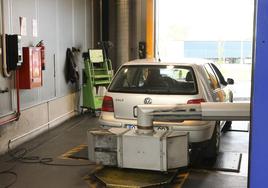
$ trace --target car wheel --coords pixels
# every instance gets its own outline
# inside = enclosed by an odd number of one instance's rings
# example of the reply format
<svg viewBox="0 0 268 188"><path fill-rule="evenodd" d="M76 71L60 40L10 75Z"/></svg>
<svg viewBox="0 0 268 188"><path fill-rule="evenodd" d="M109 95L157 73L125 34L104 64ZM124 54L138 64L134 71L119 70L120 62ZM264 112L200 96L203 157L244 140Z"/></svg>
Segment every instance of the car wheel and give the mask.
<svg viewBox="0 0 268 188"><path fill-rule="evenodd" d="M208 144L206 148L204 148L203 153L203 158L208 159L216 159L217 156L219 152L220 144L220 123L221 122L217 121L214 129L212 137Z"/></svg>

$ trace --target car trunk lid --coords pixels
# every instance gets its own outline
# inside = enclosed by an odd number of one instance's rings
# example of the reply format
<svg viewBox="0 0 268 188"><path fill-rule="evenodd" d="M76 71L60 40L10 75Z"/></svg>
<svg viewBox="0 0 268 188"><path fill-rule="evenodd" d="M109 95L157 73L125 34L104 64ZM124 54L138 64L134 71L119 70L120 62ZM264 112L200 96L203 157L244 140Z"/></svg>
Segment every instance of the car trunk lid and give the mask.
<svg viewBox="0 0 268 188"><path fill-rule="evenodd" d="M108 91L107 95L113 98L114 110L114 112L115 118L126 119L136 119L134 116L134 110L135 106L139 105L148 104L158 104L156 105L165 104L183 104L187 103L187 101L195 99L199 99L201 97L198 95L191 95L193 96L185 95L154 95L150 94L150 95L146 94L142 94L116 93L109 93Z"/></svg>

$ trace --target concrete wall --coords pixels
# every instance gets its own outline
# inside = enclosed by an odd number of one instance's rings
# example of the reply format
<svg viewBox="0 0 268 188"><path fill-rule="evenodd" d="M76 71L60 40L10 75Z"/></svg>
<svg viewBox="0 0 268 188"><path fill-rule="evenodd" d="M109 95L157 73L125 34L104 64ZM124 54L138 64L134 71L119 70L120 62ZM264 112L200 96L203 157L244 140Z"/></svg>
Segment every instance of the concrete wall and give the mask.
<svg viewBox="0 0 268 188"><path fill-rule="evenodd" d="M60 123L75 115L77 113L73 110L75 109L75 104L76 98L75 94L70 94L65 96L33 107L22 111L21 116L19 121L8 124L0 127L0 155L6 152L8 148L8 143L10 140L12 141L11 146L13 148L34 137L46 131L47 131L56 126Z"/></svg>
<svg viewBox="0 0 268 188"><path fill-rule="evenodd" d="M65 75L65 67L66 49L73 47L80 48L82 52L92 46L92 0L4 0L4 5L5 22L6 34L19 34L20 30L19 25L19 16L26 17L27 21L27 36L22 36L22 42L23 46L35 45L40 39L44 40L46 47L46 69L43 73L44 85L40 88L29 90L21 90L21 105L23 109L21 119L17 122L0 127L0 154L6 151L8 140L12 139L34 130L39 130L29 136L33 136L71 116L74 115L74 110L79 104L79 87L66 82ZM16 110L15 90L13 85L14 75L10 78L4 78L0 70L0 89L9 88L10 92L4 94L0 94L0 118ZM32 37L32 19L36 19L38 23L38 37ZM83 67L81 53L77 57L80 69ZM22 139L17 140L16 145L29 138L27 136Z"/></svg>

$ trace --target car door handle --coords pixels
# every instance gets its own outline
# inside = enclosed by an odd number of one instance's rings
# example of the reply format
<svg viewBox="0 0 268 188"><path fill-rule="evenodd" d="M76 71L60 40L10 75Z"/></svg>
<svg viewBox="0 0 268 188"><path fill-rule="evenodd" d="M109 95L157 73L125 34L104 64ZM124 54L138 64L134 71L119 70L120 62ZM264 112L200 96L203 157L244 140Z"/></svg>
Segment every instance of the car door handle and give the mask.
<svg viewBox="0 0 268 188"><path fill-rule="evenodd" d="M138 106L134 106L133 109L133 115L136 119L137 117L137 110Z"/></svg>

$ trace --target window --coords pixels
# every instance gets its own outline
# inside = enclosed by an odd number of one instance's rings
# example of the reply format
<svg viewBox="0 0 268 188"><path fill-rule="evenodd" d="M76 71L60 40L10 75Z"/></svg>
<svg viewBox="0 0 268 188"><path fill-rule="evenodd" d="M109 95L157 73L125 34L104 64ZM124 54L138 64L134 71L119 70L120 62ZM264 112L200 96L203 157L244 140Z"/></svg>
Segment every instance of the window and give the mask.
<svg viewBox="0 0 268 188"><path fill-rule="evenodd" d="M224 85L225 87L227 84L227 82L226 82L224 77L220 71L217 67L217 66L212 63L211 64L211 65L218 78L220 82L220 84Z"/></svg>
<svg viewBox="0 0 268 188"><path fill-rule="evenodd" d="M129 66L125 66L121 68L115 77L108 91L115 92L139 93L158 94L197 94L197 87L195 79L194 73L191 67L187 66L159 65L133 65Z"/></svg>
<svg viewBox="0 0 268 188"><path fill-rule="evenodd" d="M209 64L205 64L204 66L207 74L207 77L209 81L210 85L213 90L220 88L220 85L216 76L214 72L210 66Z"/></svg>
<svg viewBox="0 0 268 188"><path fill-rule="evenodd" d="M204 0L200 1L190 0L158 0L156 3L156 51L162 60L176 60L182 58L202 58L209 59L215 62L235 64L239 63L243 64L250 63L252 58L252 46L254 6L254 0L216 0ZM239 9L239 14L237 13Z"/></svg>

